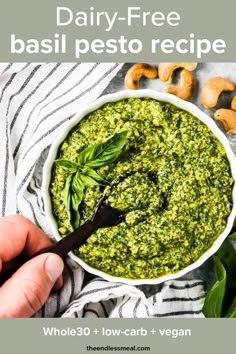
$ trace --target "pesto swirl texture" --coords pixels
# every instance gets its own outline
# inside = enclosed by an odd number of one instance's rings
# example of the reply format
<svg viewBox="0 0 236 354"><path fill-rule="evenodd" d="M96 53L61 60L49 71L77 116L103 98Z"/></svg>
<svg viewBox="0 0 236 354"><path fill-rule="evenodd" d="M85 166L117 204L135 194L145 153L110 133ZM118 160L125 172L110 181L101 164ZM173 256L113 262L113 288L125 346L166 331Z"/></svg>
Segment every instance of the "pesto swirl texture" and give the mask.
<svg viewBox="0 0 236 354"><path fill-rule="evenodd" d="M75 253L88 264L111 275L133 279L151 279L179 271L197 260L213 243L225 228L232 204L232 189L233 181L224 148L208 127L189 113L170 104L147 98L131 98L106 104L88 115L72 130L59 148L57 158L70 160L75 162L80 152L90 145L99 143L118 132L127 131L127 141L123 150L117 160L106 166L98 168L99 175L110 183L120 178L120 182L109 193L108 203L126 214L125 221L114 227L99 230ZM54 166L50 187L52 206L60 234L63 236L73 230L63 202L63 191L68 174L66 170L59 166ZM104 190L104 186L86 186L80 209L82 223L91 215Z"/></svg>

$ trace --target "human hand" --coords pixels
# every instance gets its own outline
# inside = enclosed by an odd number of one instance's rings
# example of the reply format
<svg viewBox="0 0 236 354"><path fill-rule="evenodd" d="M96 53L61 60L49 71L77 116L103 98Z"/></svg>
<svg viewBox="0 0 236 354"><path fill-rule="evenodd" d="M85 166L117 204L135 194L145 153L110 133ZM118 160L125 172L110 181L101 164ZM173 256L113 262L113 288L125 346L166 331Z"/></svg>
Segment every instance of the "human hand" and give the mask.
<svg viewBox="0 0 236 354"><path fill-rule="evenodd" d="M52 288L57 289L61 287L63 281L61 275L64 267L64 263L60 257L52 253L46 253L31 259L21 266L0 288L0 317L30 317L40 309L46 301ZM2 264L11 260L21 254L27 258L34 254L38 251L49 246L51 242L43 232L26 218L18 215L0 218L0 276L1 274Z"/></svg>

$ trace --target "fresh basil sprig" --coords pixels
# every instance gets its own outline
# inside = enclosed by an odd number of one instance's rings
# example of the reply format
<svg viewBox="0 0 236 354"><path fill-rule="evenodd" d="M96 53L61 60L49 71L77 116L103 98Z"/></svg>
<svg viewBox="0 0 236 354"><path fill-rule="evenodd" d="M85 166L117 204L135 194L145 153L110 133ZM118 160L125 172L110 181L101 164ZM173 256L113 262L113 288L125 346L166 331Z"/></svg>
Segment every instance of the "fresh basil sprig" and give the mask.
<svg viewBox="0 0 236 354"><path fill-rule="evenodd" d="M108 182L101 177L94 169L107 165L115 160L120 154L127 140L127 131L123 131L112 136L105 141L88 147L78 154L77 163L64 159L59 159L55 160L55 164L64 168L69 172L63 192L64 198L64 204L68 214L68 217L74 229L80 226L80 218L79 207L83 199L85 186L89 186L108 185Z"/></svg>
<svg viewBox="0 0 236 354"><path fill-rule="evenodd" d="M218 257L214 256L213 258L215 267L215 274L216 280L214 284L208 293L205 300L203 310L205 317L216 318L217 318L221 317L222 311L223 302L225 293L226 283L226 272L224 267L222 263Z"/></svg>
<svg viewBox="0 0 236 354"><path fill-rule="evenodd" d="M215 281L206 296L203 308L203 312L206 317L227 317L236 318L236 250L233 245L230 241L235 239L235 230L232 230L230 236L223 243L213 258L215 270Z"/></svg>

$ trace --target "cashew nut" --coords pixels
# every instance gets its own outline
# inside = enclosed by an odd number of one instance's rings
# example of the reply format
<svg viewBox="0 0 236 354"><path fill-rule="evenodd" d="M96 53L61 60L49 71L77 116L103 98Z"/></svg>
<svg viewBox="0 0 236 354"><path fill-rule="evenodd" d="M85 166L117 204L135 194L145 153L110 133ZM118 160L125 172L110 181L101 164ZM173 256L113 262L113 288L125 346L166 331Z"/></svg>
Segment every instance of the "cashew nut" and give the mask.
<svg viewBox="0 0 236 354"><path fill-rule="evenodd" d="M233 135L231 134L236 134L236 112L232 110L228 109L219 109L215 112L214 117L217 121L218 121L225 131L228 134Z"/></svg>
<svg viewBox="0 0 236 354"><path fill-rule="evenodd" d="M192 95L194 88L194 78L191 72L185 69L181 71L179 85L166 87L163 91L164 92L173 94L184 100L189 100Z"/></svg>
<svg viewBox="0 0 236 354"><path fill-rule="evenodd" d="M160 63L158 67L158 71L159 77L161 81L167 83L171 83L172 81L172 77L173 71L177 69L178 68L183 68L187 70L192 71L197 68L197 63Z"/></svg>
<svg viewBox="0 0 236 354"><path fill-rule="evenodd" d="M213 77L206 81L206 82L203 86L201 91L200 98L202 105L206 108L212 108L216 106L218 99L219 95L224 91L233 91L234 89L234 85L231 81L221 77Z"/></svg>
<svg viewBox="0 0 236 354"><path fill-rule="evenodd" d="M235 111L236 111L236 96L233 96L231 103L231 109Z"/></svg>
<svg viewBox="0 0 236 354"><path fill-rule="evenodd" d="M137 63L139 64L134 64L128 71L126 74L125 79L125 86L127 89L131 89L133 90L138 89L140 77L144 76L148 78L151 79L157 78L158 72L152 65L144 63Z"/></svg>

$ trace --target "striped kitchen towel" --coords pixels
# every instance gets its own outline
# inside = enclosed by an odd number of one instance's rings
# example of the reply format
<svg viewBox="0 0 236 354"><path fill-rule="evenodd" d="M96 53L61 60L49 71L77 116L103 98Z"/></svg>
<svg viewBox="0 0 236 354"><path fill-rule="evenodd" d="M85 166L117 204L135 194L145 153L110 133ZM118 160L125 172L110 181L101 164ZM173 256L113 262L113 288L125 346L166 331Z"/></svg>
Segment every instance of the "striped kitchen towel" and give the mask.
<svg viewBox="0 0 236 354"><path fill-rule="evenodd" d="M1 157L0 162L0 216L18 213L23 214L52 237L44 212L44 207L40 192L42 167L48 153L48 149L62 128L63 124L70 120L76 112L100 96L111 80L121 68L123 64L111 63L21 63L5 64L1 63L0 68L0 111L1 115L0 142ZM111 283L99 278L84 281L84 271L74 262L68 258L65 263L64 275L65 279L64 287L59 292L52 294L41 310L37 313L36 317L179 317L201 317L204 297L204 287L202 281L169 281L160 286L149 287L148 295L145 287L137 287L116 283Z"/></svg>

